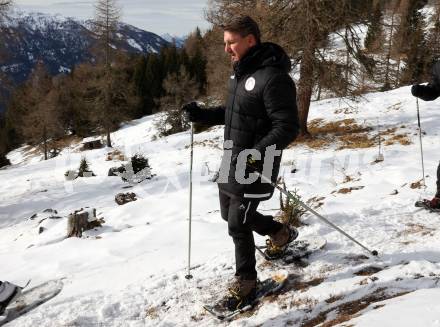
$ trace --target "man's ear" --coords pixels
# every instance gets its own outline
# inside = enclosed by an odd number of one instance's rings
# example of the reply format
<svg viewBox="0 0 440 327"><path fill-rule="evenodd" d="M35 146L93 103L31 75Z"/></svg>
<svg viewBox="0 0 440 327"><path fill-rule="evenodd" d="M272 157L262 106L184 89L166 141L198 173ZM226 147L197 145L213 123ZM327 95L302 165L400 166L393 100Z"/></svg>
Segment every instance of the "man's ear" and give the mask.
<svg viewBox="0 0 440 327"><path fill-rule="evenodd" d="M246 36L247 40L247 43L249 47L251 47L257 45L257 41L255 36L252 34L250 34Z"/></svg>

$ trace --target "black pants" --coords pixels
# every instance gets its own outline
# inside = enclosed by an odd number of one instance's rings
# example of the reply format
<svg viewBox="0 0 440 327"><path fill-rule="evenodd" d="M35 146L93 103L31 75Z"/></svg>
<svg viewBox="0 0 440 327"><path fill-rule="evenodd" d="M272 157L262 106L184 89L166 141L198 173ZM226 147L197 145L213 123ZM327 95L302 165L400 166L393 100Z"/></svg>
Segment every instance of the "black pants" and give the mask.
<svg viewBox="0 0 440 327"><path fill-rule="evenodd" d="M221 213L222 218L228 222L228 234L232 237L235 247L236 271L236 275L240 276L245 279L255 279L257 275L256 269L255 246L253 235L253 231L263 236L275 233L281 229L283 225L281 223L274 221L272 216L263 215L256 211L260 201L256 200L230 196L220 191L219 194Z"/></svg>

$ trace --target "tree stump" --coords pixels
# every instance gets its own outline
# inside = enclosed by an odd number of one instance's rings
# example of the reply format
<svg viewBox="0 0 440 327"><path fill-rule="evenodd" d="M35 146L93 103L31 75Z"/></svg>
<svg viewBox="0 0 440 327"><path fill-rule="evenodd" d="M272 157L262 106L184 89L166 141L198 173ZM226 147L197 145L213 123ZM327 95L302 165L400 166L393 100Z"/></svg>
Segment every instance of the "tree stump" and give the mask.
<svg viewBox="0 0 440 327"><path fill-rule="evenodd" d="M96 216L96 209L86 209L80 208L82 209L76 211L68 216L68 220L67 237L82 237L83 230L84 231L92 229L96 227L102 227L103 219L98 220Z"/></svg>

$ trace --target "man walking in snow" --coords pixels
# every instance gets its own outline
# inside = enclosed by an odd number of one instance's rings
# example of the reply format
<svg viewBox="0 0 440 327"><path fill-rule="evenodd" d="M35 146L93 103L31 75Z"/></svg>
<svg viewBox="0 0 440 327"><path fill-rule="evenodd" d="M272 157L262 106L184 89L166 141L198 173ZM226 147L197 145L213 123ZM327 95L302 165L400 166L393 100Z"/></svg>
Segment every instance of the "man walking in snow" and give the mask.
<svg viewBox="0 0 440 327"><path fill-rule="evenodd" d="M297 136L299 127L296 100L296 90L295 85L289 74L291 67L290 59L281 47L272 43L262 43L260 39L260 31L256 22L248 16L240 16L233 19L223 26L225 50L231 57L233 73L229 81L228 99L224 107L201 109L195 101L182 107L186 112L190 121L210 125L225 124L224 137L224 153L218 182L221 213L222 218L228 222L228 231L234 242L236 263L235 284L230 290L230 295L225 298L224 305L230 310L241 308L252 302L255 297L257 281L255 250L253 232L269 236L267 254L273 258L281 257L287 247L298 235L296 230L274 220L272 216L263 215L256 210L260 202L271 198L274 188L268 183L263 182L252 172L259 171L275 182L278 176L281 159L281 150L285 149Z"/></svg>
<svg viewBox="0 0 440 327"><path fill-rule="evenodd" d="M432 78L431 82L426 85L417 84L412 86L411 92L413 96L417 97L425 101L432 101L436 99L440 96L440 61L433 65L432 74ZM437 190L436 194L433 199L429 201L429 205L431 208L440 209L440 163L437 169Z"/></svg>

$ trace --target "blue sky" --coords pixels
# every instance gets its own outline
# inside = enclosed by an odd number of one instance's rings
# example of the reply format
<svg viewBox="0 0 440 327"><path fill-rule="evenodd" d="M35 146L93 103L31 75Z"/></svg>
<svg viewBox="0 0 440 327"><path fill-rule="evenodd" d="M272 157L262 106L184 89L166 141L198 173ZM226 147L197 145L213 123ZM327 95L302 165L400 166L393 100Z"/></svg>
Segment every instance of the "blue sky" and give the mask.
<svg viewBox="0 0 440 327"><path fill-rule="evenodd" d="M203 29L210 27L204 18L204 10L207 6L209 0L119 0L118 2L122 9L122 21L131 24L135 26L161 35L167 33L178 36L183 36L194 30L198 26ZM76 1L62 0L15 0L16 7L21 10L28 12L32 11L52 14L56 14L83 19L93 18L95 0L80 0Z"/></svg>

